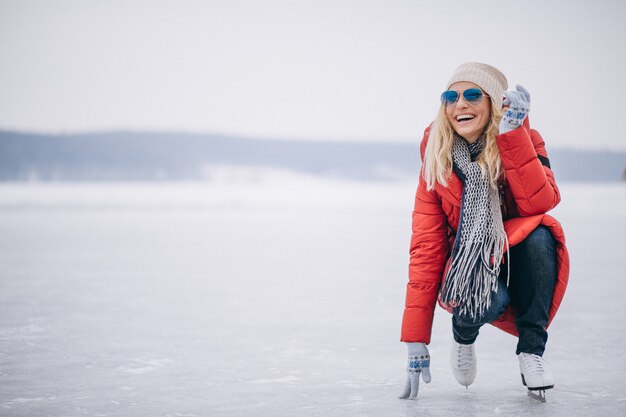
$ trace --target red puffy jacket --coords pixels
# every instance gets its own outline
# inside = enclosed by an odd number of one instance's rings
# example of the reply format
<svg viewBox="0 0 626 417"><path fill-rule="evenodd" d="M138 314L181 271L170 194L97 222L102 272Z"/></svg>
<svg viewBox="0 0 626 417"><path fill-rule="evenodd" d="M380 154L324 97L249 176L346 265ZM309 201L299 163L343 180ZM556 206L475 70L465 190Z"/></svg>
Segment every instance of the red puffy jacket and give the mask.
<svg viewBox="0 0 626 417"><path fill-rule="evenodd" d="M543 140L537 131L530 129L527 118L522 127L498 136L497 141L505 174L501 187L504 194L504 227L511 247L523 240L540 224L549 228L557 243L557 280L549 313L549 323L554 318L565 292L569 275L569 259L563 231L559 222L546 213L560 202L560 195L550 168ZM422 173L417 190L412 221L412 234L410 248L409 281L407 285L406 301L402 324L401 341L430 343L434 310L459 222L463 183L453 171L446 188L436 182L434 190L428 191ZM503 314L491 324L513 335L518 335L514 322L516 313L510 304ZM426 128L421 145L422 161L430 129Z"/></svg>

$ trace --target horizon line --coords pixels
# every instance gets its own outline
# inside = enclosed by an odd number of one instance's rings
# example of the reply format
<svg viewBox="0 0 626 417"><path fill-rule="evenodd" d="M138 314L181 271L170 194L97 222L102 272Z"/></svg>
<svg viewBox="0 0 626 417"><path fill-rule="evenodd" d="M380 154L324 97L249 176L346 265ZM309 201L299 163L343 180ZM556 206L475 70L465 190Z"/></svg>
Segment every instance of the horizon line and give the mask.
<svg viewBox="0 0 626 417"><path fill-rule="evenodd" d="M331 144L352 144L357 145L361 144L382 145L408 145L421 143L421 134L414 139L408 138L404 139L394 138L387 139L379 138L339 138L325 137L279 136L255 135L232 133L203 131L187 129L161 128L111 128L57 131L31 129L11 128L0 127L0 134L9 134L66 137L89 135L118 134L143 135L155 134L159 135L168 134L175 134L189 136L215 136L238 139L261 141L289 142ZM626 153L626 147L591 147L576 145L564 146L556 145L548 147L550 149L584 151L600 151Z"/></svg>

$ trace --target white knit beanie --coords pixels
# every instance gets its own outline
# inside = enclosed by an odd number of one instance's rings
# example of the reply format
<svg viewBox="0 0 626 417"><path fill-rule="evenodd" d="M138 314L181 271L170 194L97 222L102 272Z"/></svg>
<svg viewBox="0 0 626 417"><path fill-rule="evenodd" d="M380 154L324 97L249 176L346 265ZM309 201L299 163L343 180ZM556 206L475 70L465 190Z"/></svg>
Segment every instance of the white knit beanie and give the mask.
<svg viewBox="0 0 626 417"><path fill-rule="evenodd" d="M494 103L500 103L508 86L507 80L503 73L494 67L483 63L473 62L469 62L461 65L456 69L446 87L449 89L452 84L461 81L471 82L477 85L491 97Z"/></svg>

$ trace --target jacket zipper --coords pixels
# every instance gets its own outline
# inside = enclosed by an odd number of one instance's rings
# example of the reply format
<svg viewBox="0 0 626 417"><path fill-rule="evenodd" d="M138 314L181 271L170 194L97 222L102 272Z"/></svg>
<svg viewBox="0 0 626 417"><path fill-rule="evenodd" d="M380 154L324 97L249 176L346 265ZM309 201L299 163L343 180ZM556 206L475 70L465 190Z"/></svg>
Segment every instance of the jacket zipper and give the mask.
<svg viewBox="0 0 626 417"><path fill-rule="evenodd" d="M505 195L504 187L501 183L498 187L499 191L499 197L501 209L501 211L503 219L507 219L507 210L506 206Z"/></svg>

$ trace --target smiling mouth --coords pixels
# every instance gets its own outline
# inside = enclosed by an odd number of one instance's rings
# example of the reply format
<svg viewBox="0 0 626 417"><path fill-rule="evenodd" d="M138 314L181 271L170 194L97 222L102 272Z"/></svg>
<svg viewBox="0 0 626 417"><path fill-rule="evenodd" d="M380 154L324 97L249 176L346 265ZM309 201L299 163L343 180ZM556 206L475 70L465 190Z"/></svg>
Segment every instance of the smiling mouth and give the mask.
<svg viewBox="0 0 626 417"><path fill-rule="evenodd" d="M469 114L461 114L457 116L456 115L455 120L460 124L462 124L467 123L471 121L475 118L475 115Z"/></svg>

